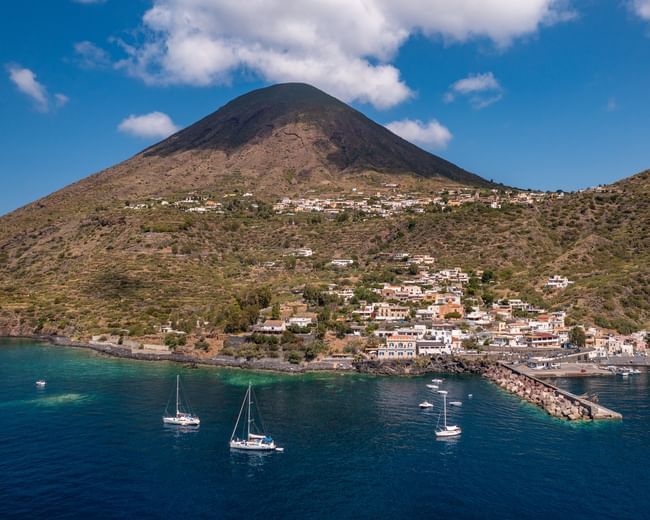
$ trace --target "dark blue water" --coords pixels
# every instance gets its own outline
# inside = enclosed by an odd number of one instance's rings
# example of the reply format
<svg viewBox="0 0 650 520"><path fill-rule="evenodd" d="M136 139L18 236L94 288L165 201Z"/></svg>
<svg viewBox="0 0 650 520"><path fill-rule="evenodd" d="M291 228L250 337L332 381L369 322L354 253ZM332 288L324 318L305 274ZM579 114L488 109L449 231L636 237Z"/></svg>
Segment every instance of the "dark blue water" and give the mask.
<svg viewBox="0 0 650 520"><path fill-rule="evenodd" d="M446 377L444 385L452 398L463 400L463 407L453 411L453 420L465 430L459 439L440 441L433 436L438 411L421 411L416 404L431 396L423 378L380 378L351 375L284 376L205 368L192 370L168 363L148 363L106 358L87 351L2 340L0 344L0 517L168 518L172 517L259 518L433 518L648 518L650 505L650 408L647 373L625 380L613 378L565 380L560 384L576 392L596 391L603 403L625 414L623 422L575 425L554 420L476 376ZM227 443L249 379L254 384L265 422L284 453L256 454L230 453ZM163 427L160 418L179 370L192 405L203 421L197 432L180 432ZM33 386L39 377L49 380L44 391Z"/></svg>

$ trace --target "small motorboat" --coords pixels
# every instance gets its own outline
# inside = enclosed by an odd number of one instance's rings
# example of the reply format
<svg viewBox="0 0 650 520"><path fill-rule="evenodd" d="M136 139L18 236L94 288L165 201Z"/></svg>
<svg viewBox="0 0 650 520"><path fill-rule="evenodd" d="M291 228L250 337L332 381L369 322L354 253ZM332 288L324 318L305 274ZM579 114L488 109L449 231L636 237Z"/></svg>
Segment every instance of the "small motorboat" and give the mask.
<svg viewBox="0 0 650 520"><path fill-rule="evenodd" d="M40 388L44 388L47 384L48 383L44 380L37 380L35 384L36 384L36 386Z"/></svg>
<svg viewBox="0 0 650 520"><path fill-rule="evenodd" d="M462 406L462 402L460 401L450 401L449 404L451 406L460 407Z"/></svg>
<svg viewBox="0 0 650 520"><path fill-rule="evenodd" d="M419 407L423 409L433 408L434 405L431 403L425 400L419 404Z"/></svg>
<svg viewBox="0 0 650 520"><path fill-rule="evenodd" d="M433 390L437 390L439 387L438 385L432 384L427 384L426 387Z"/></svg>
<svg viewBox="0 0 650 520"><path fill-rule="evenodd" d="M468 398L471 398L469 399L473 398L473 394L469 393L471 394L468 394Z"/></svg>
<svg viewBox="0 0 650 520"><path fill-rule="evenodd" d="M432 383L441 384L443 381L443 379L431 379Z"/></svg>

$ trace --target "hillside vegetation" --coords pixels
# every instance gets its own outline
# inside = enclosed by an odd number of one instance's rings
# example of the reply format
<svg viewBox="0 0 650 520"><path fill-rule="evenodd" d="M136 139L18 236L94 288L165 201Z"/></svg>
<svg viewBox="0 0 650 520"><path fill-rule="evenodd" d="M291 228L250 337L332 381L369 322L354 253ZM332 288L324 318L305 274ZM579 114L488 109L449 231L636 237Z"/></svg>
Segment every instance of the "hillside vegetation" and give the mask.
<svg viewBox="0 0 650 520"><path fill-rule="evenodd" d="M432 254L439 268L489 269L496 273L495 295L522 296L555 309L567 309L571 320L624 331L650 326L650 172L645 172L607 187L548 200L530 207L504 205L499 210L472 203L447 211L433 206L425 212L383 218L353 213L333 217L306 213L278 215L269 209L283 195L378 191L386 182L399 183L402 190L427 193L444 185L470 185L490 188L494 185L404 141L338 101L308 86L293 85L263 89L234 101L211 116L125 162L0 218L0 328L7 333L47 332L80 336L118 329L139 336L172 319L190 328L200 319L218 330L237 312L252 313L261 288L276 302L296 298L291 291L306 284L349 283L364 276L379 279L401 269L385 261L382 253ZM193 191L206 192L224 203L224 214L191 214L170 206L129 210L129 203L156 197L179 198ZM549 292L542 288L546 279L557 272L577 282L562 292ZM336 256L357 260L353 268L339 272L327 265ZM298 259L292 255L299 246L312 248L314 256Z"/></svg>

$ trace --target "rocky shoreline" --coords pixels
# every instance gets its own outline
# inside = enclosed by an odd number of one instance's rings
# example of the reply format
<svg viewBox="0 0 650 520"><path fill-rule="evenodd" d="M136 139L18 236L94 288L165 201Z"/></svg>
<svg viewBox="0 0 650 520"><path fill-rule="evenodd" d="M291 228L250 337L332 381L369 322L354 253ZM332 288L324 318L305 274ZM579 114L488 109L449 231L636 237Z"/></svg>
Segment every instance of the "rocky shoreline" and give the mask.
<svg viewBox="0 0 650 520"><path fill-rule="evenodd" d="M395 361L364 360L353 363L355 368L359 373L392 376L416 376L435 373L440 374L473 374L482 375L496 364L484 358L470 359L453 356L437 356L430 358L420 358Z"/></svg>
<svg viewBox="0 0 650 520"><path fill-rule="evenodd" d="M74 340L64 336L25 334L3 336L14 339L32 339L54 345L89 349L108 356L120 358L147 361L168 361L186 364L268 371L297 374L315 372L362 373L362 374L386 376L417 376L432 373L458 374L467 373L481 375L495 363L484 359L467 359L456 357L440 356L433 358L423 358L395 361L362 360L358 361L315 361L307 363L294 364L278 359L263 359L249 360L224 356L215 356L207 359L178 352L172 352L168 354L141 352L134 351L129 348L111 344L88 343Z"/></svg>

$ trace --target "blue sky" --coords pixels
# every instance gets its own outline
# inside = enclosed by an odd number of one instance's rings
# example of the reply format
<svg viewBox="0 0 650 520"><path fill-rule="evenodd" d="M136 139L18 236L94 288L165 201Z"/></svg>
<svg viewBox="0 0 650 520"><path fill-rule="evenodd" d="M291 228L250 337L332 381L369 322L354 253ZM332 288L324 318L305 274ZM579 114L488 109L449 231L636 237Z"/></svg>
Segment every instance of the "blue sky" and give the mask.
<svg viewBox="0 0 650 520"><path fill-rule="evenodd" d="M0 176L0 215L129 157L175 129L195 122L234 97L257 87L283 81L307 81L345 100L368 115L429 150L487 178L525 188L572 190L619 179L650 167L650 0L486 0L479 9L469 0L405 0L398 4L387 0L325 0L297 3L291 10L280 0L247 3L222 0L25 0L5 4L0 19Z"/></svg>

